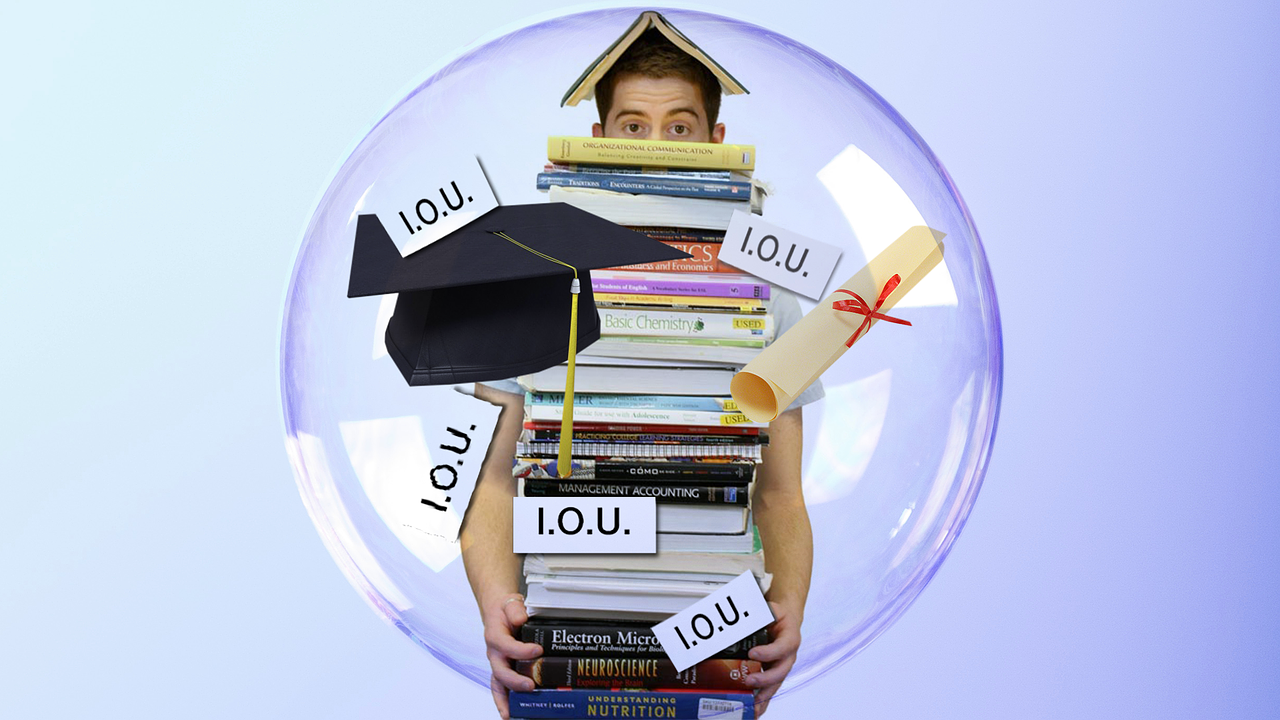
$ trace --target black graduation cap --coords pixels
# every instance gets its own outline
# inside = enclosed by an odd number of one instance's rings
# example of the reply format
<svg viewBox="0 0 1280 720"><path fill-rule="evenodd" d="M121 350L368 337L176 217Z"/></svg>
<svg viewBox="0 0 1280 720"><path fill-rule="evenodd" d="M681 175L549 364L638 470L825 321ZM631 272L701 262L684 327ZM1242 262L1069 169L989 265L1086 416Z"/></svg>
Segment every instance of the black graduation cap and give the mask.
<svg viewBox="0 0 1280 720"><path fill-rule="evenodd" d="M400 293L385 335L388 352L410 385L436 385L501 379L537 372L569 359L573 282L577 271L582 309L577 312L576 347L582 349L600 337L600 320L594 306L588 270L689 257L686 253L564 203L498 206L457 231L404 258L378 218L371 214L359 215L347 297Z"/></svg>

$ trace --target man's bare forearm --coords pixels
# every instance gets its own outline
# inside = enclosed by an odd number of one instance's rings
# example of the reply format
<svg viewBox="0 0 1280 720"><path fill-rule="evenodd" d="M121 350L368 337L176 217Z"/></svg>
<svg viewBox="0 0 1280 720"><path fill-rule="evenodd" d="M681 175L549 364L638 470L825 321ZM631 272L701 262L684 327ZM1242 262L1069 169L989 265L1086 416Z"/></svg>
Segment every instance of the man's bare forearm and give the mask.
<svg viewBox="0 0 1280 720"><path fill-rule="evenodd" d="M753 500L753 510L765 553L767 569L773 576L767 598L788 606L802 618L809 589L812 569L813 545L811 526L804 502L801 484L801 468L803 433L801 409L794 409L783 414L770 424L770 445L764 452L762 464L759 469Z"/></svg>
<svg viewBox="0 0 1280 720"><path fill-rule="evenodd" d="M511 464L522 422L522 401L518 396L476 384L476 396L503 407L490 449L472 497L460 535L464 565L474 594L482 613L504 597L518 591L521 572L520 558L512 552L512 500L516 490L511 471Z"/></svg>

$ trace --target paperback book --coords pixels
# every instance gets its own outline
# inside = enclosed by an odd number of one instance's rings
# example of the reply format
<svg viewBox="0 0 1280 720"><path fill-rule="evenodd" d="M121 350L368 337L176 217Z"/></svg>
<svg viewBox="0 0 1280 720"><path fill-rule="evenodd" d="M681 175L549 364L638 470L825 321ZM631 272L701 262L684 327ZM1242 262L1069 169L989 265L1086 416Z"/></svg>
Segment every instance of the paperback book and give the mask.
<svg viewBox="0 0 1280 720"><path fill-rule="evenodd" d="M699 274L691 273L650 273L601 270L592 272L591 278L593 293L621 293L769 299L771 285L750 275L714 273Z"/></svg>

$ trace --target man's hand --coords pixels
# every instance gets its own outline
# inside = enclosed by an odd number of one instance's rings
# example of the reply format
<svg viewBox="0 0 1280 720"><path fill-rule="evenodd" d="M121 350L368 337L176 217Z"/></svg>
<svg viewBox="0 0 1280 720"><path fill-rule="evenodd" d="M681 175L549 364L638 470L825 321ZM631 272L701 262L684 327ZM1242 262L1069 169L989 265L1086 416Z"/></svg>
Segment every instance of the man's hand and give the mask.
<svg viewBox="0 0 1280 720"><path fill-rule="evenodd" d="M750 659L762 662L765 669L761 673L748 677L747 682L756 688L755 709L757 718L765 712L771 699L776 693L794 664L801 639L800 628L802 618L800 612L784 604L770 601L769 605L775 619L769 629L771 640L769 644L757 646L748 652Z"/></svg>
<svg viewBox="0 0 1280 720"><path fill-rule="evenodd" d="M503 720L509 720L508 690L530 691L534 689L533 680L517 673L510 665L511 660L534 659L543 653L539 644L521 642L514 637L516 632L528 619L521 594L513 593L502 598L486 609L483 615L484 635L492 671L490 684L496 706Z"/></svg>

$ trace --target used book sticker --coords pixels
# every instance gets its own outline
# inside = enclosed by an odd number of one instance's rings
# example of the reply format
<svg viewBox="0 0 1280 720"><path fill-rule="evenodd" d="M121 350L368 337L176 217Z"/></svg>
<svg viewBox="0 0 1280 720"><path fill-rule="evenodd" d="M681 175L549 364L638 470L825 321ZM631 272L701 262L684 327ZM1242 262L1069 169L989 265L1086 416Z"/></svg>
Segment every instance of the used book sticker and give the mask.
<svg viewBox="0 0 1280 720"><path fill-rule="evenodd" d="M654 627L653 632L678 671L682 671L752 634L772 622L774 618L754 576L750 571L746 571L716 591Z"/></svg>

